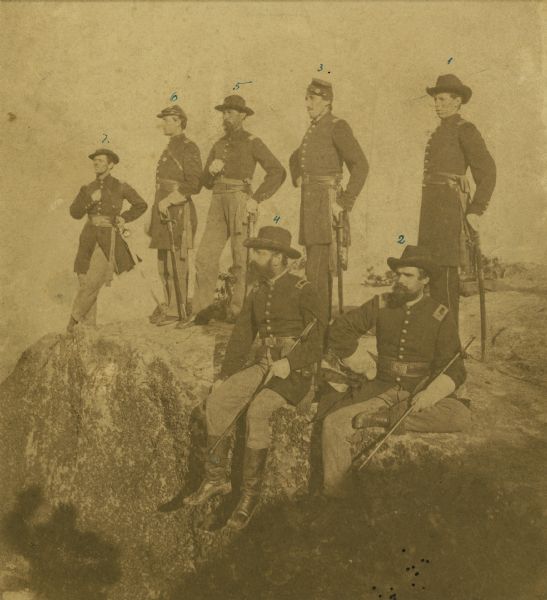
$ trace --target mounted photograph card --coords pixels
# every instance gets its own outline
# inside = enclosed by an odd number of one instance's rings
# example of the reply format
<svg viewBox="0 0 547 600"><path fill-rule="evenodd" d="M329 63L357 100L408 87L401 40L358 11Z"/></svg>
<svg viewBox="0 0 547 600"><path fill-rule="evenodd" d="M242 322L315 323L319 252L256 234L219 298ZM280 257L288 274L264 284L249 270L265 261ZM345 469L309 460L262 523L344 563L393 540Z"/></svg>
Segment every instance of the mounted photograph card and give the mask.
<svg viewBox="0 0 547 600"><path fill-rule="evenodd" d="M545 6L539 2L253 1L226 2L1 2L0 35L3 162L0 201L0 278L3 315L0 332L0 600L412 600L525 600L547 598L546 404L547 268Z"/></svg>

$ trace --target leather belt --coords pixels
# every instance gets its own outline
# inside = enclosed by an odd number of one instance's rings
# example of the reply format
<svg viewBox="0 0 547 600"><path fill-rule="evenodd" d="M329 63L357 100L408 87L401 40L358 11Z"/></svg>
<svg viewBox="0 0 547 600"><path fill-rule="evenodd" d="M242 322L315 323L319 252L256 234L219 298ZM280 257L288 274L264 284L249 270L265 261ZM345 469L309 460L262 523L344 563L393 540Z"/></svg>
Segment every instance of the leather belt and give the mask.
<svg viewBox="0 0 547 600"><path fill-rule="evenodd" d="M341 174L335 175L324 176L304 174L302 176L302 184L316 184L330 186L339 186L342 176Z"/></svg>
<svg viewBox="0 0 547 600"><path fill-rule="evenodd" d="M215 180L213 191L245 190L244 191L250 190L251 186L251 180L246 179L242 180L223 177L221 176Z"/></svg>
<svg viewBox="0 0 547 600"><path fill-rule="evenodd" d="M297 337L285 336L276 336L271 335L260 338L261 344L270 348L275 347L282 347L285 343L294 341Z"/></svg>
<svg viewBox="0 0 547 600"><path fill-rule="evenodd" d="M156 189L161 189L170 192L177 191L179 188L181 182L173 180L167 179L158 179L156 185Z"/></svg>
<svg viewBox="0 0 547 600"><path fill-rule="evenodd" d="M429 375L431 367L430 362L406 362L388 358L386 357L379 357L377 365L378 373L380 375L385 375L393 377L411 377L420 378Z"/></svg>
<svg viewBox="0 0 547 600"><path fill-rule="evenodd" d="M462 186L462 180L466 180L465 175L458 174L446 172L435 172L433 173L424 173L423 186L424 187L427 185L443 185L457 183Z"/></svg>
<svg viewBox="0 0 547 600"><path fill-rule="evenodd" d="M112 221L112 217L104 216L106 215L93 214L89 214L88 219L91 225L99 227L107 227L111 228L114 226Z"/></svg>

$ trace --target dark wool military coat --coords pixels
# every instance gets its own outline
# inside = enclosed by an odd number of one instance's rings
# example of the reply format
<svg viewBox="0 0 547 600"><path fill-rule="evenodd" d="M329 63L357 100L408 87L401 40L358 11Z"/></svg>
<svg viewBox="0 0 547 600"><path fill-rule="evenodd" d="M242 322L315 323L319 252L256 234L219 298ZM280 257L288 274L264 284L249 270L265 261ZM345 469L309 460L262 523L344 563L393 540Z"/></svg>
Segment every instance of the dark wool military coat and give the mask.
<svg viewBox="0 0 547 600"><path fill-rule="evenodd" d="M424 177L419 228L418 245L429 248L438 264L446 266L459 266L462 225L464 216L469 213L481 215L486 209L496 184L496 166L476 126L457 115L444 119L430 137L426 148L424 164ZM463 207L460 201L461 195L457 183L449 183L446 179L445 174L453 174L463 179L465 175L469 167L476 187L472 200Z"/></svg>
<svg viewBox="0 0 547 600"><path fill-rule="evenodd" d="M133 221L146 211L148 205L135 190L128 184L109 175L103 179L98 178L89 184L82 187L70 207L70 213L73 218L80 219L87 215L101 215L110 219L113 224L116 216L120 216L127 222ZM103 251L108 260L110 253L112 229L108 227L97 227L87 221L80 236L79 246L74 265L74 271L82 275L88 271L91 258L97 243ZM135 265L125 243L117 230L115 230L114 264L115 272L120 273L131 269ZM101 197L99 202L94 203L91 194L97 190L101 190ZM124 198L131 204L131 208L121 213Z"/></svg>
<svg viewBox="0 0 547 600"><path fill-rule="evenodd" d="M308 281L287 272L274 281L262 280L255 284L245 301L228 344L221 372L221 377L228 377L243 368L257 334L263 340L269 337L298 337L309 322L318 317L318 299L315 291ZM273 377L267 387L274 390L292 404L297 404L309 390L311 382L311 366L321 360L322 342L324 325L318 322L312 329L307 337L287 357L291 367L291 373L287 379ZM271 355L274 360L282 357L274 350Z"/></svg>
<svg viewBox="0 0 547 600"><path fill-rule="evenodd" d="M402 366L406 363L427 363L427 375L438 373L461 348L456 322L448 308L429 297L424 297L413 306L390 307L390 295L381 296L376 296L358 308L336 318L329 328L328 350L341 359L351 356L357 348L360 337L374 328L376 333L379 365L385 358ZM389 374L379 370L377 377L373 381L365 382L360 390L354 391L344 402L339 404L336 408L364 401L377 396L394 386L399 386L411 393L423 376L405 376L405 368L395 369ZM458 358L446 372L458 388L465 380L466 373L462 358ZM322 406L319 412L324 412L326 407Z"/></svg>
<svg viewBox="0 0 547 600"><path fill-rule="evenodd" d="M341 176L344 163L347 167L350 175L346 189L338 195L337 202L350 212L364 184L368 173L368 162L360 146L347 122L334 116L329 112L316 121L312 121L298 149L291 155L289 163L293 184L296 185L298 177L313 176ZM302 185L299 244L304 245L332 243L332 221L328 188L324 185L313 183Z"/></svg>
<svg viewBox="0 0 547 600"><path fill-rule="evenodd" d="M203 174L203 185L208 189L212 189L216 178L209 171L210 164L216 159L222 160L225 164L221 176L229 179L244 180L252 180L258 162L266 173L264 180L251 196L259 203L269 198L279 189L286 177L286 171L278 160L264 144L261 139L242 129L239 129L231 134L227 134L214 144L208 157Z"/></svg>
<svg viewBox="0 0 547 600"><path fill-rule="evenodd" d="M196 144L182 133L171 137L167 146L160 157L156 171L156 192L149 234L151 238L150 248L165 249L170 249L170 242L167 224L162 223L158 206L159 201L165 198L173 191L177 191L188 200L186 208L182 205L173 206L169 208L170 217L176 221L173 225L174 232L175 246L180 249L184 229L188 226L192 239L197 228L197 214L191 198L191 194L198 194L201 188L202 165L200 152ZM190 223L185 223L184 218L185 214Z"/></svg>

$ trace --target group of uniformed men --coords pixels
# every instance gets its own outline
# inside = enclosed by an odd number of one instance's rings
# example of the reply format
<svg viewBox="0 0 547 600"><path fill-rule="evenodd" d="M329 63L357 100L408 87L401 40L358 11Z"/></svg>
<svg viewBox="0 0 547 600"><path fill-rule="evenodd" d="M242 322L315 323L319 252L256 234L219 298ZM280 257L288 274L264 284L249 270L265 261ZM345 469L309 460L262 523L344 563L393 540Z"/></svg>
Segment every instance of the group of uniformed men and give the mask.
<svg viewBox="0 0 547 600"><path fill-rule="evenodd" d="M161 325L181 320L173 281L176 268L185 299L189 248L193 248L197 221L192 198L203 186L213 191L204 233L197 255L193 313L198 313L213 301L221 252L230 239L235 282L227 319L235 323L220 374L205 404L209 444L204 479L199 489L184 500L190 506L232 491L227 469L230 438L226 434L246 405L247 433L240 501L227 525L237 530L246 526L256 508L271 435L270 416L280 406L298 404L310 391L315 367L325 355L324 364L359 384L325 383L318 410L323 418L324 493L333 498L350 493L352 456L351 437L355 427L390 427L410 405L414 408L399 431L452 432L466 429L471 411L456 392L466 377L458 331L459 271L464 268L467 232L477 230L495 185L495 165L477 128L459 115L460 106L468 102L472 91L453 75L441 75L427 93L433 97L440 123L426 146L418 246L407 246L401 257L387 260L396 277L392 292L374 297L360 307L331 319L331 287L337 258L332 224L352 209L368 175L368 162L348 123L332 115L333 91L331 83L313 78L304 97L311 122L299 148L289 158L292 183L301 189L299 242L306 250L306 279L289 272L289 260L300 257L286 228L263 226L256 237L245 237L249 217L255 217L260 203L273 195L283 183L287 172L262 141L242 128L246 118L254 113L240 95L229 96L215 109L221 111L226 134L214 144L203 170L198 147L184 135L187 117L177 104L158 113L169 141L156 170L156 193L149 232L165 294L165 309L155 311L150 320ZM87 217L74 267L80 281L68 329L95 318L97 296L102 285L134 265L134 260L120 233L124 224L146 212L147 204L132 187L110 176L118 156L104 147L91 154L97 179L82 188L70 208L73 218ZM368 378L358 350L360 336L374 331L378 353L375 377ZM266 172L263 182L253 193L251 183L257 161ZM248 252L253 265L253 280L245 296ZM476 186L473 198L465 175L469 166ZM431 378L424 390L411 394L422 379ZM348 184L342 189L343 164L349 171ZM132 207L121 213L124 198ZM247 360L252 347L256 349L254 360Z"/></svg>

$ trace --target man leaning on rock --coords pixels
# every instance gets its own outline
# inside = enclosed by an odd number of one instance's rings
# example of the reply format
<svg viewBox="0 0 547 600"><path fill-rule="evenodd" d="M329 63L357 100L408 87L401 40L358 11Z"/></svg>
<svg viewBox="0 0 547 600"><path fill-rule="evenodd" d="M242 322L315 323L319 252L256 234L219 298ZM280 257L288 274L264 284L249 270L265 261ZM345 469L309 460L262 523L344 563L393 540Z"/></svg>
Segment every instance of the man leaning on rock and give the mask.
<svg viewBox="0 0 547 600"><path fill-rule="evenodd" d="M206 402L206 416L208 436L208 451L205 469L205 477L199 489L184 500L186 505L200 505L213 496L229 494L231 490L227 469L230 436L220 437L227 431L242 408L251 400L247 412L247 432L241 497L228 523L229 528L241 529L247 525L257 505L271 436L270 417L275 410L289 404L297 405L310 390L313 364L320 359L324 323L316 321L319 309L317 295L310 282L288 272L288 259L300 257L300 253L291 247L291 232L279 227L268 226L260 229L258 237L245 240L245 247L252 249L252 261L259 278L246 298L228 344L220 378ZM245 368L246 357L258 333L260 344L253 363ZM311 322L310 333L291 349L297 339ZM274 375L265 386L253 397L267 373Z"/></svg>
<svg viewBox="0 0 547 600"><path fill-rule="evenodd" d="M109 149L101 148L88 156L92 160L96 178L90 184L83 186L70 207L70 213L73 218L80 219L87 215L87 219L81 234L74 269L78 276L79 288L73 304L67 331L71 332L78 323L96 325L97 299L103 284L110 285L114 272L119 273L130 270L135 264L121 234L125 223L135 220L146 211L147 204L131 186L111 176L112 168L120 161L118 155ZM122 212L124 199L132 205L129 209Z"/></svg>
<svg viewBox="0 0 547 600"><path fill-rule="evenodd" d="M355 428L379 427L388 428L407 410L410 394L422 379L442 370L461 349L456 322L450 309L423 293L425 286L439 275L439 267L434 263L428 250L407 245L400 259L388 258L388 265L396 274L392 293L374 297L360 307L336 318L329 329L327 364L341 370L360 371L353 356L358 346L359 338L375 327L378 356L376 377L353 388L333 390L321 398L318 414L327 414L323 424L322 444L324 475L324 494L330 497L345 497L351 492L350 468L352 463L351 438ZM467 378L463 362L459 356L446 372L436 378L422 391L416 394L412 402L414 409L397 431L446 433L462 431L470 425L470 409L452 394Z"/></svg>

